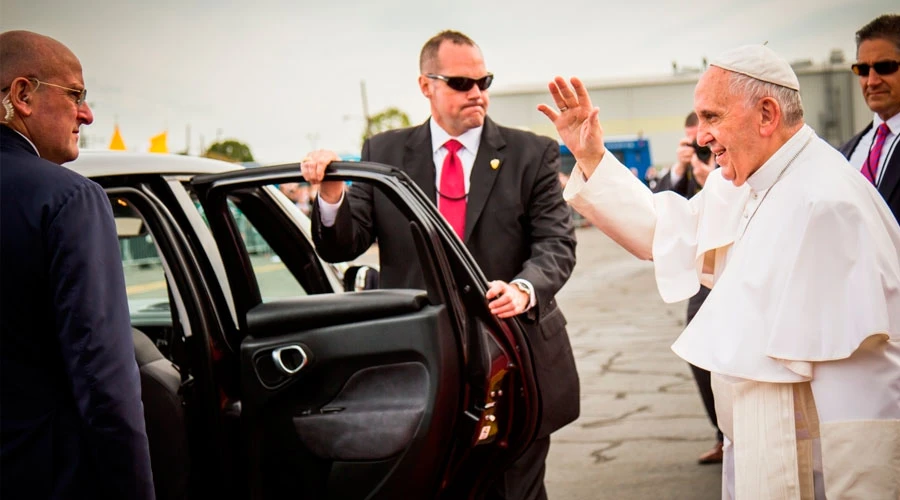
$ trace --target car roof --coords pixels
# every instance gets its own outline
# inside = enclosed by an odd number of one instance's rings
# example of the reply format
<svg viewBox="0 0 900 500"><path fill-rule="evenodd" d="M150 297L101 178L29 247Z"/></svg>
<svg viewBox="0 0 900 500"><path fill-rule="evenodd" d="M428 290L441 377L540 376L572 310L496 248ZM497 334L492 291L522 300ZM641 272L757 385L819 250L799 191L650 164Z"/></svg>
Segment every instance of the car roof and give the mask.
<svg viewBox="0 0 900 500"><path fill-rule="evenodd" d="M145 153L101 150L82 150L76 160L65 164L64 166L88 178L120 175L165 174L187 174L191 175L220 173L245 169L240 165L207 158L174 154Z"/></svg>

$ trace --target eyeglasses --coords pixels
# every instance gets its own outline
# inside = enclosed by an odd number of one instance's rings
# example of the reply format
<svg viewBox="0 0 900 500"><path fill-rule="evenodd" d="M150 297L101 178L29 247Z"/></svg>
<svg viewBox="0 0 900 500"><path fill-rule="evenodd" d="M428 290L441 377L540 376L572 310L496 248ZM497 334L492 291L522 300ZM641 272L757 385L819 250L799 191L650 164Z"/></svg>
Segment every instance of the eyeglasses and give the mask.
<svg viewBox="0 0 900 500"><path fill-rule="evenodd" d="M851 68L852 72L858 76L863 77L869 77L870 69L874 69L877 74L883 76L890 75L896 72L900 66L900 61L889 60L875 62L871 65L864 63L857 63L852 65Z"/></svg>
<svg viewBox="0 0 900 500"><path fill-rule="evenodd" d="M451 89L462 92L466 92L472 89L476 84L481 91L487 90L490 86L493 79L493 75L489 73L487 75L479 79L475 79L464 77L451 77L435 74L425 74L427 78L440 80L445 82Z"/></svg>
<svg viewBox="0 0 900 500"><path fill-rule="evenodd" d="M85 88L80 90L68 88L60 85L41 81L36 78L30 78L29 80L35 83L35 90L37 90L41 84L66 90L73 99L76 105L80 107L86 101L87 89Z"/></svg>

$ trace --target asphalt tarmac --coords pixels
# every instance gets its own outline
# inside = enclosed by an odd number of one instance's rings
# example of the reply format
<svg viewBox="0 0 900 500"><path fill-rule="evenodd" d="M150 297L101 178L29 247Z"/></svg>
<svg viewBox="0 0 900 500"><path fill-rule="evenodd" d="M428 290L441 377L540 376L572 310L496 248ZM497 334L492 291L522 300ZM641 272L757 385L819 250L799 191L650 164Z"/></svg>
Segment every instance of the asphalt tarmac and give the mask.
<svg viewBox="0 0 900 500"><path fill-rule="evenodd" d="M715 444L715 432L706 415L688 365L669 349L683 328L686 303L664 304L656 289L652 263L638 260L622 249L595 228L578 229L577 263L573 275L557 297L566 317L581 382L581 413L579 419L552 435L545 479L550 500L648 499L712 500L721 498L721 465L697 465L696 458Z"/></svg>

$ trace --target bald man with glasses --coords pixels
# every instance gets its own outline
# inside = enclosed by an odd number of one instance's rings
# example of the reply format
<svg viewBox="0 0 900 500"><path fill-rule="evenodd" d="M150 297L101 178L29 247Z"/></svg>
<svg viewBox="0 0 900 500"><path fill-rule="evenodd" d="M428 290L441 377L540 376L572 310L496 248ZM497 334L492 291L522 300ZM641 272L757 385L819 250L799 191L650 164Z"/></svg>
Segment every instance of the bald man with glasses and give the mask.
<svg viewBox="0 0 900 500"><path fill-rule="evenodd" d="M99 185L60 165L78 158L79 127L93 123L79 60L68 48L51 38L24 30L0 33L0 98L2 103L0 131L0 308L0 499L85 499L90 498L153 499L154 492L139 378L115 223L108 197Z"/></svg>
<svg viewBox="0 0 900 500"><path fill-rule="evenodd" d="M572 421L579 415L579 381L563 315L554 296L568 279L575 263L575 241L571 213L563 201L558 174L561 159L557 141L528 132L499 126L486 115L493 75L487 71L480 49L467 35L447 30L428 40L420 54L419 90L430 101L431 118L419 126L382 133L365 141L360 159L401 167L438 207L491 282L487 295L492 313L502 318L517 316L523 321L530 343L541 394L542 416L537 440L493 483L486 499L545 499L543 479L551 433ZM416 250L407 222L385 197L371 188L356 182L348 191L342 182L321 182L326 165L339 157L331 151L316 151L303 161L302 172L307 181L320 186L318 199L313 204L313 234L318 253L331 262L352 261L377 240L379 246L381 287L388 288L426 288L421 268L410 264Z"/></svg>
<svg viewBox="0 0 900 500"><path fill-rule="evenodd" d="M851 66L853 73L857 75L864 99L874 114L872 122L840 148L841 153L876 187L889 206L895 218L900 222L900 154L897 150L900 132L900 57L900 15L881 15L856 32L857 62Z"/></svg>

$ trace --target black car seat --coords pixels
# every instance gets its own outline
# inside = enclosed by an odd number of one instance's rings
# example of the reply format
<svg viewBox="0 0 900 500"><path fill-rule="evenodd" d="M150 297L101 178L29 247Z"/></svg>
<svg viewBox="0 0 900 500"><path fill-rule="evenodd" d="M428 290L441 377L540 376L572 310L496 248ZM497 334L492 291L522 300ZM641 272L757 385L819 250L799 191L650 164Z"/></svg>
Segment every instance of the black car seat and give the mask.
<svg viewBox="0 0 900 500"><path fill-rule="evenodd" d="M187 437L185 412L180 391L181 377L174 364L164 357L147 335L132 328L136 359L140 372L143 408L149 444L153 477L157 500L183 500L188 497L189 451Z"/></svg>

